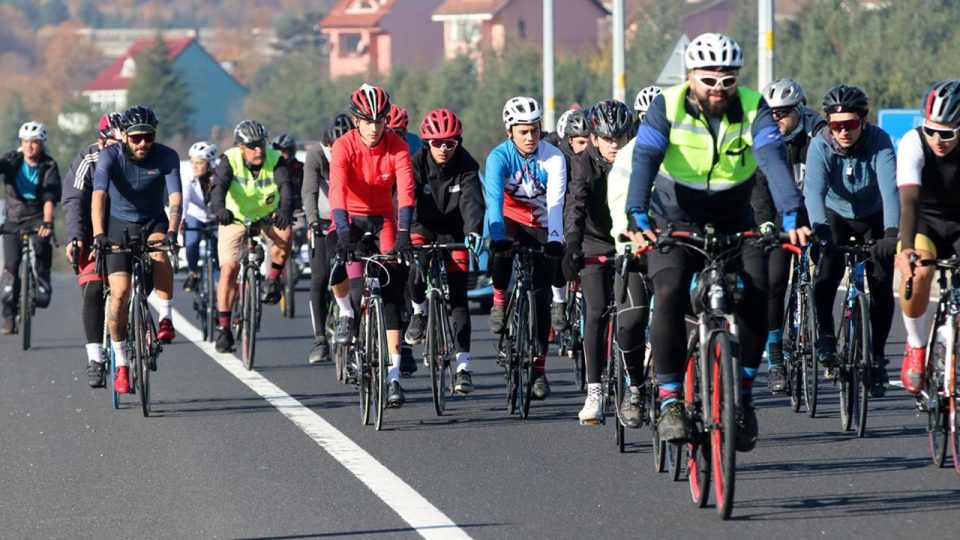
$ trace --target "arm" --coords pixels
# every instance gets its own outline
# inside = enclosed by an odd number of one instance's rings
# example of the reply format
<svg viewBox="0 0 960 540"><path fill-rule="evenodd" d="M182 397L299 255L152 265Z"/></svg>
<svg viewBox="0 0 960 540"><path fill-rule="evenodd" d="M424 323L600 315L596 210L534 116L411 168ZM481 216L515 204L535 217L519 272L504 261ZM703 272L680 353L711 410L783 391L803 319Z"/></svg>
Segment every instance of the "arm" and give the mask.
<svg viewBox="0 0 960 540"><path fill-rule="evenodd" d="M634 142L632 141L619 152L608 174L607 189L607 206L611 214L611 220L612 226L611 235L618 243L620 235L625 233L628 229L628 225L626 209L627 192L628 192L633 153Z"/></svg>
<svg viewBox="0 0 960 540"><path fill-rule="evenodd" d="M114 164L114 152L108 150L100 151L94 174L93 189L91 201L91 221L92 233L95 238L106 233L105 212L107 204L110 181L111 170Z"/></svg>
<svg viewBox="0 0 960 540"><path fill-rule="evenodd" d="M169 222L168 231L175 233L179 230L181 220L183 216L183 206L182 183L180 175L179 157L175 152L171 151L169 156L168 171L165 175L166 188L168 195Z"/></svg>
<svg viewBox="0 0 960 540"><path fill-rule="evenodd" d="M584 154L577 155L571 161L570 181L564 207L564 221L565 239L568 246L575 246L578 252L583 243L584 229L586 217L586 201L588 193L589 157L584 155Z"/></svg>
<svg viewBox="0 0 960 540"><path fill-rule="evenodd" d="M398 230L405 231L409 230L412 219L415 202L414 195L415 190L414 185L413 171L410 154L407 146L403 139L396 138L398 151L394 158L396 167L397 183L396 187L397 193L398 215Z"/></svg>
<svg viewBox="0 0 960 540"><path fill-rule="evenodd" d="M347 181L349 177L349 149L343 136L334 143L332 150L332 159L330 165L329 188L328 195L332 218L339 235L344 235L349 238L349 217L346 206Z"/></svg>
<svg viewBox="0 0 960 540"><path fill-rule="evenodd" d="M769 187L766 176L761 171L757 171L756 176L756 181L751 198L751 204L755 214L755 218L758 224L774 221L776 216L775 205Z"/></svg>
<svg viewBox="0 0 960 540"><path fill-rule="evenodd" d="M168 232L176 233L179 231L180 223L183 213L183 200L182 193L178 192L175 193L171 192L168 196L169 219Z"/></svg>
<svg viewBox="0 0 960 540"><path fill-rule="evenodd" d="M829 186L829 166L824 155L826 149L822 137L818 136L811 142L808 152L806 163L806 173L804 187L804 199L811 226L815 228L819 225L826 225L826 208L825 201Z"/></svg>
<svg viewBox="0 0 960 540"><path fill-rule="evenodd" d="M83 239L85 236L83 228L84 222L82 208L85 192L92 185L91 178L87 178L88 172L91 177L95 163L91 157L96 155L82 152L73 161L66 175L63 189L62 204L68 239Z"/></svg>
<svg viewBox="0 0 960 540"><path fill-rule="evenodd" d="M43 199L43 224L52 224L54 221L54 210L56 205L60 200L62 193L62 187L59 170L57 163L51 160L51 166L44 176L42 201ZM52 226L48 229L47 225L43 225L38 233L42 237L46 237L53 233Z"/></svg>
<svg viewBox="0 0 960 540"><path fill-rule="evenodd" d="M761 99L756 118L751 126L751 130L753 141L753 153L760 169L767 178L768 186L777 210L779 214L783 215L796 212L801 206L803 200L786 157L786 150L777 123L773 120L770 109L765 100Z"/></svg>
<svg viewBox="0 0 960 540"><path fill-rule="evenodd" d="M292 219L292 215L294 203L294 195L293 181L290 175L290 171L288 167L284 165L278 165L274 170L274 181L277 185L280 199L277 211L283 216Z"/></svg>
<svg viewBox="0 0 960 540"><path fill-rule="evenodd" d="M896 180L899 188L900 206L901 212L899 222L899 228L903 251L914 248L915 238L917 227L917 214L919 207L919 193L925 159L919 134L917 130L911 130L902 137L898 145Z"/></svg>
<svg viewBox="0 0 960 540"><path fill-rule="evenodd" d="M226 198L230 183L233 181L233 172L228 160L226 158L222 158L215 169L211 179L210 206L211 212L216 213L220 210L225 208Z"/></svg>
<svg viewBox="0 0 960 540"><path fill-rule="evenodd" d="M558 149L555 154L546 160L544 166L547 173L547 183L546 202L548 222L548 242L563 242L564 202L567 186L567 170L566 159Z"/></svg>
<svg viewBox="0 0 960 540"><path fill-rule="evenodd" d="M504 197L505 165L497 150L502 147L497 146L487 157L483 185L486 213L486 220L489 226L489 235L492 240L496 241L505 239L505 232L503 210Z"/></svg>
<svg viewBox="0 0 960 540"><path fill-rule="evenodd" d="M321 150L315 147L309 150L306 155L304 170L304 180L301 190L301 194L308 224L319 221L318 203L319 191L319 178L322 173L321 168L321 162L324 158Z"/></svg>
<svg viewBox="0 0 960 540"><path fill-rule="evenodd" d="M876 157L877 178L882 200L884 229L897 229L899 224L900 206L900 201L897 188L896 169L896 158L891 140L888 134L877 128L880 132L882 142Z"/></svg>
<svg viewBox="0 0 960 540"><path fill-rule="evenodd" d="M917 185L909 185L900 187L899 192L899 203L901 209L899 223L899 228L901 243L901 250L903 251L915 249L915 239L917 228L917 211L919 204L919 193L920 187L918 183Z"/></svg>
<svg viewBox="0 0 960 540"><path fill-rule="evenodd" d="M632 158L632 166L626 202L626 210L632 228L639 225L638 220L645 220L648 212L651 193L657 173L666 153L669 143L670 123L666 116L666 107L664 97L658 96L653 101L642 124L638 130Z"/></svg>
<svg viewBox="0 0 960 540"><path fill-rule="evenodd" d="M464 235L472 233L482 235L485 209L482 188L479 176L479 164L470 157L460 180L461 191L459 207L464 223Z"/></svg>

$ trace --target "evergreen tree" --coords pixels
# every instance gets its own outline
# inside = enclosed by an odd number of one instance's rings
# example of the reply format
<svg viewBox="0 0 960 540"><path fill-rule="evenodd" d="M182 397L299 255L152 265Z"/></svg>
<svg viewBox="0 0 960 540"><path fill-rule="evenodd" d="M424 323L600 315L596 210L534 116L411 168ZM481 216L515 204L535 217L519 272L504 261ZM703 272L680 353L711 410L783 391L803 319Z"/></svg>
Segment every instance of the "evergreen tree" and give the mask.
<svg viewBox="0 0 960 540"><path fill-rule="evenodd" d="M168 50L162 37L159 33L154 44L135 58L136 72L129 85L127 101L129 105L142 104L153 108L159 119L159 130L164 137L183 136L191 136L192 128L189 118L193 112L188 88L185 79L169 58Z"/></svg>
<svg viewBox="0 0 960 540"><path fill-rule="evenodd" d="M12 93L9 97L6 105L0 114L0 154L5 153L19 146L19 140L18 135L20 126L27 121L27 115L23 105L22 96L18 93Z"/></svg>

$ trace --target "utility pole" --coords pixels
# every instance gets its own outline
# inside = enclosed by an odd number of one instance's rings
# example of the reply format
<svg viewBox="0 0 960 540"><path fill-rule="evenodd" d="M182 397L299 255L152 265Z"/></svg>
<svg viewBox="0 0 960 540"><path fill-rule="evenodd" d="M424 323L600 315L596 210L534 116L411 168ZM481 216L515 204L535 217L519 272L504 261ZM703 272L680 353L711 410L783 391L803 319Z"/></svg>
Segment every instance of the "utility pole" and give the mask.
<svg viewBox="0 0 960 540"><path fill-rule="evenodd" d="M774 51L775 47L774 26L774 0L758 0L758 77L757 81L758 89L761 89L774 79Z"/></svg>
<svg viewBox="0 0 960 540"><path fill-rule="evenodd" d="M543 0L543 91L544 123L543 127L545 131L553 131L555 127L554 62L554 4L553 0Z"/></svg>
<svg viewBox="0 0 960 540"><path fill-rule="evenodd" d="M625 84L625 58L624 21L624 0L613 0L612 23L613 71L613 90L612 95L615 100L625 102L626 91Z"/></svg>

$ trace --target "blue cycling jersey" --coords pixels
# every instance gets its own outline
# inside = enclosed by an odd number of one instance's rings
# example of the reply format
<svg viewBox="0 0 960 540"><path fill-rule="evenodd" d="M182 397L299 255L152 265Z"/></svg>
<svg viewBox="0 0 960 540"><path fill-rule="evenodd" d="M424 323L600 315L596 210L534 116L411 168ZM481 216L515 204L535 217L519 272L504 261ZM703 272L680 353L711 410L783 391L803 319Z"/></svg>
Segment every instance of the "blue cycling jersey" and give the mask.
<svg viewBox="0 0 960 540"><path fill-rule="evenodd" d="M107 191L110 201L110 215L127 222L142 223L165 215L166 194L181 193L181 185L179 156L174 149L155 142L146 158L142 161L135 161L124 149L125 144L111 145L100 152L94 177L94 191Z"/></svg>
<svg viewBox="0 0 960 540"><path fill-rule="evenodd" d="M15 179L17 192L26 200L36 200L37 189L39 184L39 166L30 166L25 159Z"/></svg>

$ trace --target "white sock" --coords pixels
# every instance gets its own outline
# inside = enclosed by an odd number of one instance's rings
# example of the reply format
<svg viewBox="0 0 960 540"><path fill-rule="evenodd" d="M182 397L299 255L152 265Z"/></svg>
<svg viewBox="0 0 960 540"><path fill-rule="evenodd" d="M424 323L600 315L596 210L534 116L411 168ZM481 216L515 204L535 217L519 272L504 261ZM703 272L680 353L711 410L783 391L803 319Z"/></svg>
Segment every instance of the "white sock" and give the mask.
<svg viewBox="0 0 960 540"><path fill-rule="evenodd" d="M167 319L172 319L173 302L172 298L170 299L161 299L157 299L159 318L160 320Z"/></svg>
<svg viewBox="0 0 960 540"><path fill-rule="evenodd" d="M567 292L566 287L551 287L552 290L553 302L558 303L565 303L567 299Z"/></svg>
<svg viewBox="0 0 960 540"><path fill-rule="evenodd" d="M413 314L417 315L421 315L426 314L427 308L427 303L426 301L419 303L414 302L410 301L413 309Z"/></svg>
<svg viewBox="0 0 960 540"><path fill-rule="evenodd" d="M102 364L104 361L102 357L102 352L100 347L100 343L89 343L85 345L85 347L87 352L88 360L94 362Z"/></svg>
<svg viewBox="0 0 960 540"><path fill-rule="evenodd" d="M602 391L602 384L600 383L588 383L587 386L588 395L592 393L601 393Z"/></svg>
<svg viewBox="0 0 960 540"><path fill-rule="evenodd" d="M390 354L390 367L388 373L388 383L399 381L400 375L399 371L400 367L401 359L401 354Z"/></svg>
<svg viewBox="0 0 960 540"><path fill-rule="evenodd" d="M349 294L342 298L334 296L340 311L340 316L344 316L352 318L354 317L354 310L350 298Z"/></svg>
<svg viewBox="0 0 960 540"><path fill-rule="evenodd" d="M907 333L907 342L910 347L923 347L927 345L929 318L927 312L919 317L913 318L903 315L904 326Z"/></svg>
<svg viewBox="0 0 960 540"><path fill-rule="evenodd" d="M114 359L116 367L126 367L128 363L126 355L125 342L121 341L119 342L115 341L111 341L111 344L114 355Z"/></svg>
<svg viewBox="0 0 960 540"><path fill-rule="evenodd" d="M456 354L456 359L458 363L457 372L470 371L470 364L471 356L470 352L460 352Z"/></svg>

